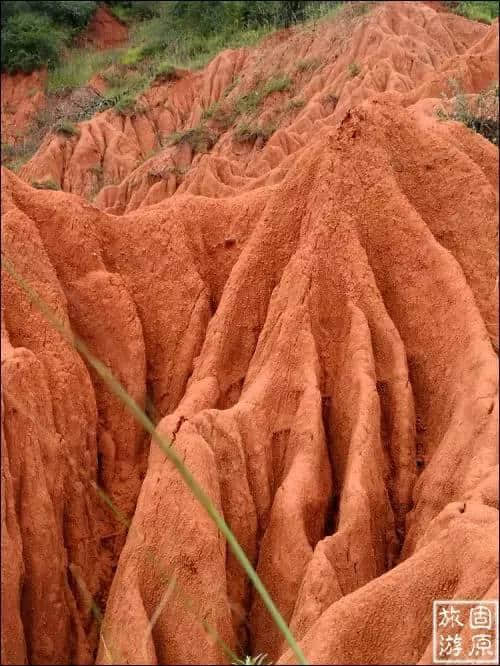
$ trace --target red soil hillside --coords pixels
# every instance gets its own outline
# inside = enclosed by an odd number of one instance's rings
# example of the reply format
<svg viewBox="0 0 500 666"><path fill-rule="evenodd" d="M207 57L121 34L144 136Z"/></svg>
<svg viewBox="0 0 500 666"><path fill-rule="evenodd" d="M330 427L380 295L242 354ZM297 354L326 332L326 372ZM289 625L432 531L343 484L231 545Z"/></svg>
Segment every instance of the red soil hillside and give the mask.
<svg viewBox="0 0 500 666"><path fill-rule="evenodd" d="M101 6L97 8L89 24L79 39L80 44L91 47L101 49L116 47L125 43L128 39L128 28L105 8Z"/></svg>
<svg viewBox="0 0 500 666"><path fill-rule="evenodd" d="M45 105L44 87L47 76L45 69L27 74L20 72L13 74L1 72L1 135L2 143L14 144L22 138L35 113Z"/></svg>
<svg viewBox="0 0 500 666"><path fill-rule="evenodd" d="M450 78L460 78L467 93L477 93L498 78L498 24L485 26L414 1L377 4L366 16L271 36L258 49L223 52L203 70L151 88L141 101L145 112L126 118L109 110L80 125L80 134L69 139L50 135L18 176L2 168L2 252L72 331L81 337L143 408L153 402L158 425L229 523L311 663L432 663L432 600L498 598L498 374L497 147L458 122L439 122L433 111ZM226 654L203 630L203 620L238 654L266 653L271 663L293 663L295 659L219 533L166 458L82 358L43 317L4 270L2 309L2 664L150 664L229 663ZM160 148L161 136L198 126L203 110L219 100L228 104L278 72L293 78L293 90L268 94L259 111L259 124L280 124L267 143L235 142L234 130L206 121L218 140L206 154L196 153L188 142ZM132 522L129 533L96 491L96 482ZM33 189L30 181L55 180L64 191ZM104 612L101 635L90 606L92 598ZM178 588L163 604L167 579L175 574ZM299 71L298 61L320 59L317 69ZM286 106L290 98L302 97L305 106ZM359 75L348 75L352 62L360 66Z"/></svg>

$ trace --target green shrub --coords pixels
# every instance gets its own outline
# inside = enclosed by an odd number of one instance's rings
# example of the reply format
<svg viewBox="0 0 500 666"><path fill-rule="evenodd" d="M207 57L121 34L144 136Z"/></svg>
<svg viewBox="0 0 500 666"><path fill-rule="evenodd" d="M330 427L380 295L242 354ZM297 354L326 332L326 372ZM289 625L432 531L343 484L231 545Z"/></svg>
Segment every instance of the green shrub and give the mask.
<svg viewBox="0 0 500 666"><path fill-rule="evenodd" d="M451 79L450 84L454 97L453 105L451 110L448 114L442 107L437 109L436 114L440 120L454 120L462 123L471 129L480 134L497 146L499 145L499 90L498 83L492 85L488 88L480 93L475 99L468 99L461 89L457 81Z"/></svg>
<svg viewBox="0 0 500 666"><path fill-rule="evenodd" d="M103 77L110 86L103 96L102 99L105 106L112 106L117 113L124 115L132 115L145 111L142 107L137 105L137 99L151 83L151 78L146 74L140 71L134 70L123 70L123 66L115 66L103 74Z"/></svg>
<svg viewBox="0 0 500 666"><path fill-rule="evenodd" d="M301 72L308 72L313 71L321 65L321 60L313 58L308 59L302 59L297 62L297 70Z"/></svg>
<svg viewBox="0 0 500 666"><path fill-rule="evenodd" d="M49 1L43 0L15 0L11 1L7 0L3 0L2 5L2 26L12 17L20 14L33 12L48 18L55 24L60 27L64 27L73 31L78 31L85 27L93 14L97 7L98 3L90 0L53 0Z"/></svg>
<svg viewBox="0 0 500 666"><path fill-rule="evenodd" d="M182 143L188 143L192 148L194 152L208 152L214 145L217 139L216 135L204 125L201 125L181 132L175 132L171 134L167 141L168 145L176 145Z"/></svg>
<svg viewBox="0 0 500 666"><path fill-rule="evenodd" d="M267 96L275 92L282 92L290 89L291 85L291 80L288 76L281 75L272 78L257 88L239 97L234 104L234 110L236 114L244 114L253 113L260 105Z"/></svg>
<svg viewBox="0 0 500 666"><path fill-rule="evenodd" d="M475 1L451 2L444 2L443 4L451 11L468 19L489 24L496 18L499 16L499 5L497 1L489 1L473 0Z"/></svg>
<svg viewBox="0 0 500 666"><path fill-rule="evenodd" d="M162 39L159 39L152 41L141 47L140 54L141 58L144 59L157 57L161 55L166 51L168 46L166 41Z"/></svg>
<svg viewBox="0 0 500 666"><path fill-rule="evenodd" d="M127 115L131 116L144 110L137 103L137 97L132 93L128 92L124 92L119 95L114 104L114 110L119 114L127 116Z"/></svg>
<svg viewBox="0 0 500 666"><path fill-rule="evenodd" d="M175 28L180 34L190 32L195 25L198 34L205 35L212 35L218 32L227 31L235 31L239 26L239 16L241 3L225 2L209 0L204 2L185 0L175 1L169 2L170 8L170 14L169 18Z"/></svg>
<svg viewBox="0 0 500 666"><path fill-rule="evenodd" d="M56 64L64 42L68 35L57 29L47 17L34 13L24 13L14 15L8 19L2 29L1 50L1 67L9 72L21 71L30 72L47 64L50 68Z"/></svg>
<svg viewBox="0 0 500 666"><path fill-rule="evenodd" d="M238 114L234 108L230 109L222 107L220 102L216 102L202 111L202 120L210 120L222 128L225 129L229 128L234 122Z"/></svg>
<svg viewBox="0 0 500 666"><path fill-rule="evenodd" d="M43 66L54 67L60 57L63 45L85 27L97 7L97 2L92 1L62 0L56 1L29 0L22 2L2 2L2 36L1 63L2 69L10 72L19 71L29 72Z"/></svg>
<svg viewBox="0 0 500 666"><path fill-rule="evenodd" d="M352 78L356 77L361 71L361 69L359 65L355 62L349 64L348 69L349 76Z"/></svg>
<svg viewBox="0 0 500 666"><path fill-rule="evenodd" d="M133 40L135 45L141 45L143 58L158 60L166 57L178 66L192 69L203 66L215 55L225 48L236 48L254 44L266 34L283 25L308 18L305 9L319 4L328 8L338 7L339 2L284 2L271 0L250 2L214 0L202 2L183 0L159 3L159 12L156 18L144 21L134 26Z"/></svg>
<svg viewBox="0 0 500 666"><path fill-rule="evenodd" d="M116 52L110 51L93 51L89 49L72 49L69 54L48 73L47 86L47 90L52 93L64 93L86 85L93 75L114 63L118 56Z"/></svg>
<svg viewBox="0 0 500 666"><path fill-rule="evenodd" d="M33 0L26 3L30 9L48 17L57 25L63 26L71 29L73 34L81 30L86 26L97 7L98 3L90 0L53 0L49 2L42 0L37 1Z"/></svg>
<svg viewBox="0 0 500 666"><path fill-rule="evenodd" d="M287 76L282 75L273 77L266 82L263 87L262 92L264 97L271 94L275 92L281 92L285 91L290 90L291 86L291 79Z"/></svg>
<svg viewBox="0 0 500 666"><path fill-rule="evenodd" d="M120 58L120 63L127 66L131 66L135 65L143 60L145 56L141 47L132 47L127 50Z"/></svg>
<svg viewBox="0 0 500 666"><path fill-rule="evenodd" d="M258 27L264 25L271 25L276 28L287 27L295 23L305 20L307 6L315 3L300 0L298 1L277 2L269 1L260 1L239 3L244 6L241 9L241 19L243 24L248 27Z"/></svg>
<svg viewBox="0 0 500 666"><path fill-rule="evenodd" d="M111 12L120 20L125 23L132 23L134 22L153 18L159 14L159 7L157 2L142 0L138 1L134 0L126 1L120 0L122 1L110 1L106 2Z"/></svg>
<svg viewBox="0 0 500 666"><path fill-rule="evenodd" d="M66 137L76 136L80 134L79 128L74 125L71 121L65 120L60 120L55 123L53 127L53 133L60 134Z"/></svg>
<svg viewBox="0 0 500 666"><path fill-rule="evenodd" d="M302 108L304 107L306 103L304 99L300 98L291 98L293 99L289 100L285 107L285 111L288 111L297 109Z"/></svg>
<svg viewBox="0 0 500 666"><path fill-rule="evenodd" d="M173 65L166 63L161 63L156 70L155 80L161 82L165 82L177 80L181 77Z"/></svg>
<svg viewBox="0 0 500 666"><path fill-rule="evenodd" d="M258 139L262 139L265 144L277 128L273 125L263 126L254 125L246 123L241 123L236 129L234 133L234 137L237 141L242 143L247 142L254 142Z"/></svg>
<svg viewBox="0 0 500 666"><path fill-rule="evenodd" d="M263 99L262 91L258 90L254 90L241 96L235 101L234 108L238 114L243 114L252 112L256 110L261 103Z"/></svg>
<svg viewBox="0 0 500 666"><path fill-rule="evenodd" d="M51 180L46 180L44 181L34 181L31 183L32 187L36 188L37 189L56 190L60 190L61 189L58 184Z"/></svg>

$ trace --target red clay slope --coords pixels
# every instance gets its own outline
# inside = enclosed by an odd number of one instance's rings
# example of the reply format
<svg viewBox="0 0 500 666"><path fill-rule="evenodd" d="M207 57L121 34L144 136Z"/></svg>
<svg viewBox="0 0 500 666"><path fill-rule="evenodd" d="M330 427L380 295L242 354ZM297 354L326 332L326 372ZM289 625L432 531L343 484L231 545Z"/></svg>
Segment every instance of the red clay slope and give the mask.
<svg viewBox="0 0 500 666"><path fill-rule="evenodd" d="M1 143L14 144L23 140L23 136L28 128L34 116L45 104L44 86L47 76L46 70L40 70L27 74L20 72L13 74L1 72Z"/></svg>
<svg viewBox="0 0 500 666"><path fill-rule="evenodd" d="M460 124L438 122L429 109L449 71L462 70L479 89L495 70L497 31L416 3L389 3L376 8L358 27L358 45L367 44L385 27L394 37L379 41L366 77L388 91L373 95L372 85L346 81L335 112L327 116L311 100L293 126L278 132L264 148L236 158L225 135L176 192L147 207L141 176L108 196L132 212L119 217L98 209L72 193L35 190L7 170L2 171L2 250L65 322L111 369L141 406L153 400L160 430L172 436L176 450L223 513L312 663L431 663L432 599L497 597L498 475L497 442L498 405L497 338L498 148ZM162 453L143 435L127 412L4 273L2 311L3 407L2 450L2 663L92 663L98 646L97 663L227 663L228 658L202 628L208 622L238 654L267 653L270 660L293 664L293 657L224 542ZM138 142L138 117L118 130L110 111L87 124L78 142L51 138L26 169L61 169L70 190L79 181L77 150L85 154L85 132L95 140L96 156L126 156L115 171L128 181L128 152L120 149L125 134ZM96 481L133 520L129 534L96 492ZM91 596L105 611L100 642L90 607ZM209 66L200 80L226 82L206 72L241 56L225 54ZM174 574L178 587L163 604L167 580ZM393 62L423 75L395 74ZM194 91L192 76L176 85ZM441 56L446 34L450 53Z"/></svg>
<svg viewBox="0 0 500 666"><path fill-rule="evenodd" d="M20 173L27 182L51 180L66 191L81 194L106 211L119 214L158 202L173 194L180 184L183 191L210 196L230 196L282 177L289 167L287 162L322 127L336 125L351 107L378 93L390 91L393 99L405 107L425 99L430 109L437 104L442 93L451 94L450 78L460 80L466 92L477 93L498 78L497 37L498 28L472 22L455 15L439 13L421 4L394 5L390 3L374 9L367 17L346 15L339 20L272 36L257 50L224 51L203 70L182 76L181 80L153 86L138 102L145 111L127 118L109 110L80 125L80 135L67 139L49 134L40 149ZM188 144L162 148L171 133L184 131L202 122L203 111L218 103L228 110L241 97L277 75L291 78L291 90L268 95L256 118L241 117L236 121L266 126L275 123L279 128L264 148L235 141L233 126L227 130L213 119L206 122L220 137L209 155L195 155ZM360 67L360 74L351 78L349 67L354 62Z"/></svg>
<svg viewBox="0 0 500 666"><path fill-rule="evenodd" d="M128 29L126 25L119 20L103 6L99 6L96 10L83 34L79 38L79 43L84 46L101 49L111 48L123 45L128 39Z"/></svg>
<svg viewBox="0 0 500 666"><path fill-rule="evenodd" d="M45 106L46 101L44 90L47 73L44 69L27 74L20 72L9 74L5 72L1 72L1 129L2 143L13 144L24 140L24 135L35 115L39 111ZM100 49L117 47L125 43L128 38L128 28L103 7L98 7L87 28L78 40L80 45Z"/></svg>

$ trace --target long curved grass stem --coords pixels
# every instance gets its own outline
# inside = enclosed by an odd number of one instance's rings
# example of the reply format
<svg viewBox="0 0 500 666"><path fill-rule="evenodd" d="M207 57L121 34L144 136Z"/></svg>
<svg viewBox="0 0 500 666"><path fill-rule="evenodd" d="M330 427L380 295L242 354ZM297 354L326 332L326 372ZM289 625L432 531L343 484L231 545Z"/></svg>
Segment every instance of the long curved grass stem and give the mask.
<svg viewBox="0 0 500 666"><path fill-rule="evenodd" d="M260 578L231 530L208 496L175 451L169 438L158 433L151 421L105 365L90 352L84 342L70 331L59 321L50 308L37 293L14 268L11 261L2 254L2 266L51 324L68 342L76 348L144 428L176 468L186 484L225 538L231 549L262 599L275 624L284 637L300 664L307 665L307 661L287 624L272 600Z"/></svg>

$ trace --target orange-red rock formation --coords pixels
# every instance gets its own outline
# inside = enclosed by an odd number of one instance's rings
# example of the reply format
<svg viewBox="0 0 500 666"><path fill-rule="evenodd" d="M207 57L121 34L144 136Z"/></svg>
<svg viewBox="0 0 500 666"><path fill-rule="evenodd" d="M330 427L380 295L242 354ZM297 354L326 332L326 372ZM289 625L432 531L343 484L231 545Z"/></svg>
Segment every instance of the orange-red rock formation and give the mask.
<svg viewBox="0 0 500 666"><path fill-rule="evenodd" d="M66 192L39 191L3 170L2 251L59 315L111 369L140 405L153 401L158 424L231 526L311 663L431 663L432 599L497 597L498 470L497 267L498 148L460 124L437 121L431 109L448 77L462 72L469 92L477 92L496 73L496 30L416 3L387 3L362 19L336 59L326 47L338 26L292 34L254 51L222 53L205 71L146 93L151 106L144 116L124 119L109 111L81 125L81 136L67 141L50 136L22 173L22 179L58 178ZM236 653L266 653L273 662L293 663L293 656L220 535L168 461L76 353L4 274L3 321L2 663L227 663L220 644L208 639L202 623L209 623ZM155 159L192 165L181 186L146 180L151 161L138 165L161 132L191 126L239 73L242 93L252 72L267 71L270 51L283 72L297 58L327 56L331 62L296 89L309 103L261 149L237 149L226 131L209 154L192 158L187 147L168 149ZM77 194L88 194L90 160L102 163L105 177L117 181L101 190L94 207ZM128 533L95 491L96 481L133 522ZM105 611L100 641L89 605L91 596ZM363 67L360 81L346 77L347 64L355 60ZM321 101L329 90L340 98L333 112ZM178 586L163 605L167 580L174 574ZM272 112L276 102L268 98L263 113Z"/></svg>
<svg viewBox="0 0 500 666"><path fill-rule="evenodd" d="M27 74L20 72L13 74L1 72L1 136L2 143L15 144L23 140L23 137L28 129L35 113L43 107L45 103L44 87L47 76L46 70L40 70Z"/></svg>
<svg viewBox="0 0 500 666"><path fill-rule="evenodd" d="M101 49L111 48L123 45L128 39L128 30L127 26L103 6L99 6L92 17L87 27L83 33L79 38L79 42L83 45Z"/></svg>

